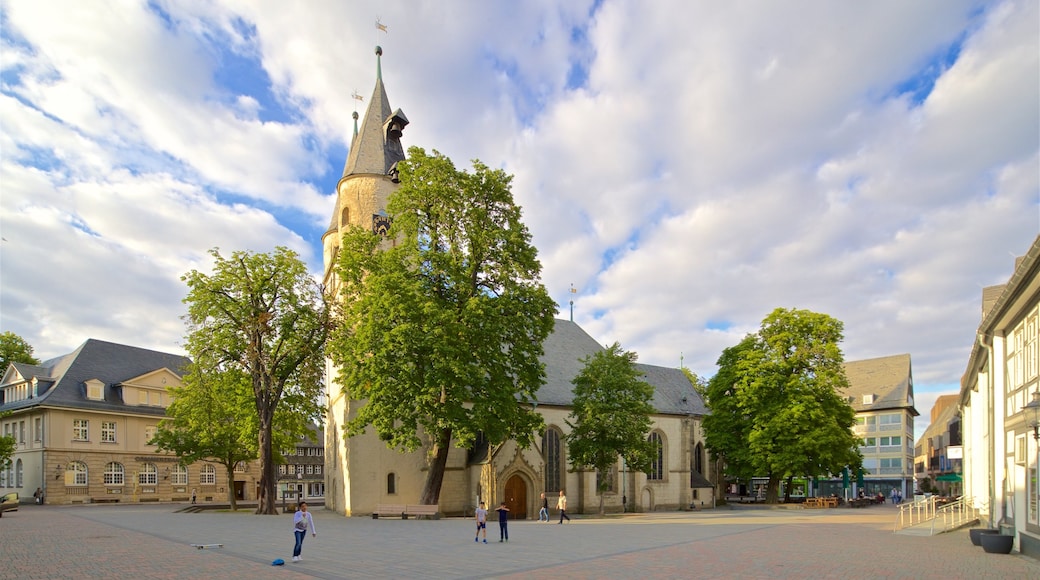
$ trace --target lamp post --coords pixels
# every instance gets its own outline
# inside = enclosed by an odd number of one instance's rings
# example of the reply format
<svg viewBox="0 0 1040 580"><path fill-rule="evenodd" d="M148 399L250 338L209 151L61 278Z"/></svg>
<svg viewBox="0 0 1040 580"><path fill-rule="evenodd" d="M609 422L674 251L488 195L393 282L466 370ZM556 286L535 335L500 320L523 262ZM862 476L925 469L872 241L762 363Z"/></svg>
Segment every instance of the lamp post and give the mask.
<svg viewBox="0 0 1040 580"><path fill-rule="evenodd" d="M1040 389L1033 392L1032 401L1024 406L1022 410L1026 413L1026 417L1027 425L1033 429L1033 435L1035 440L1040 441Z"/></svg>

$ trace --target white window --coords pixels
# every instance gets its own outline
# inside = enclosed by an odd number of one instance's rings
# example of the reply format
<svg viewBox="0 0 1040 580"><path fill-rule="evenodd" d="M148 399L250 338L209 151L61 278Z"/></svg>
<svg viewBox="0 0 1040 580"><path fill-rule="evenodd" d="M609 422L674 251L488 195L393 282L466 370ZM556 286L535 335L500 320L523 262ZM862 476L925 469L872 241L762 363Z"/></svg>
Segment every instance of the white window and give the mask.
<svg viewBox="0 0 1040 580"><path fill-rule="evenodd" d="M86 486L88 482L88 471L85 463L78 461L72 461L67 464L66 469L66 486Z"/></svg>
<svg viewBox="0 0 1040 580"><path fill-rule="evenodd" d="M288 472L291 476L296 474L296 465L292 464L288 466Z"/></svg>
<svg viewBox="0 0 1040 580"><path fill-rule="evenodd" d="M215 470L214 466L210 465L203 465L200 472L200 484L205 485L215 485Z"/></svg>
<svg viewBox="0 0 1040 580"><path fill-rule="evenodd" d="M124 480L125 470L122 464L115 462L111 462L106 465L104 476L104 484L109 485L120 486L124 485Z"/></svg>
<svg viewBox="0 0 1040 580"><path fill-rule="evenodd" d="M34 421L34 441L38 442L42 441L42 419L38 417Z"/></svg>
<svg viewBox="0 0 1040 580"><path fill-rule="evenodd" d="M88 434L89 436L89 428L88 430L89 421L84 419L73 419L73 441L89 441Z"/></svg>
<svg viewBox="0 0 1040 580"><path fill-rule="evenodd" d="M23 462L20 457L16 462L15 473L16 483L15 487L19 488L23 487L23 475L24 469Z"/></svg>
<svg viewBox="0 0 1040 580"><path fill-rule="evenodd" d="M279 465L279 474L281 475L285 475L287 471L286 465L282 464L284 465Z"/></svg>
<svg viewBox="0 0 1040 580"><path fill-rule="evenodd" d="M101 421L101 441L108 443L116 443L116 421Z"/></svg>
<svg viewBox="0 0 1040 580"><path fill-rule="evenodd" d="M25 421L19 421L19 443L24 444L26 439L25 426Z"/></svg>
<svg viewBox="0 0 1040 580"><path fill-rule="evenodd" d="M187 485L188 481L188 471L186 466L180 465L176 465L173 469L171 481L173 485Z"/></svg>
<svg viewBox="0 0 1040 580"><path fill-rule="evenodd" d="M1023 435L1018 435L1015 440L1015 463L1022 465L1026 464L1027 454L1027 438Z"/></svg>
<svg viewBox="0 0 1040 580"><path fill-rule="evenodd" d="M314 472L317 476L322 474L322 465L315 465L314 468Z"/></svg>
<svg viewBox="0 0 1040 580"><path fill-rule="evenodd" d="M138 483L141 485L156 485L158 481L158 471L156 465L152 463L145 463L138 473Z"/></svg>
<svg viewBox="0 0 1040 580"><path fill-rule="evenodd" d="M308 497L324 497L324 483L309 483L308 486Z"/></svg>

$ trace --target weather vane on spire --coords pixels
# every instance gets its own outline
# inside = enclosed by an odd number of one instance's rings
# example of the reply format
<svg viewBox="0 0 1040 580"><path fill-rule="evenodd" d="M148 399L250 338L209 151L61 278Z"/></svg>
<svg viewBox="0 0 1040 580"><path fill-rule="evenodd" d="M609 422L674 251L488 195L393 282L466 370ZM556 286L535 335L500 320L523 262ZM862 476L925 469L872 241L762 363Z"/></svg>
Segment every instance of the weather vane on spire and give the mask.
<svg viewBox="0 0 1040 580"><path fill-rule="evenodd" d="M388 28L386 25L382 24L379 17L378 16L375 22L375 25L377 29L385 33L388 33Z"/></svg>
<svg viewBox="0 0 1040 580"><path fill-rule="evenodd" d="M570 322L573 322L574 306L574 301L573 295L569 301L570 309ZM572 295L577 293L577 289L574 287L573 283L570 284L569 293Z"/></svg>
<svg viewBox="0 0 1040 580"><path fill-rule="evenodd" d="M362 102L364 101L364 97L355 89L353 93L352 92L352 97L355 101L355 112L357 109L357 102Z"/></svg>

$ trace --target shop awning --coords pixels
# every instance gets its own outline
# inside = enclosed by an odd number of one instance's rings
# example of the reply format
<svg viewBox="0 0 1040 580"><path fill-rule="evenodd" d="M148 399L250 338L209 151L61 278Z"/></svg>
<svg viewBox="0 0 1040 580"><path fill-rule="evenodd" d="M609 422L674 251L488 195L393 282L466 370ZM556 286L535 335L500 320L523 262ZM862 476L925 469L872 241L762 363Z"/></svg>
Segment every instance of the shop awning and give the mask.
<svg viewBox="0 0 1040 580"><path fill-rule="evenodd" d="M934 481L941 482L962 482L963 480L961 474L955 473L945 473L947 474L942 474L936 477Z"/></svg>

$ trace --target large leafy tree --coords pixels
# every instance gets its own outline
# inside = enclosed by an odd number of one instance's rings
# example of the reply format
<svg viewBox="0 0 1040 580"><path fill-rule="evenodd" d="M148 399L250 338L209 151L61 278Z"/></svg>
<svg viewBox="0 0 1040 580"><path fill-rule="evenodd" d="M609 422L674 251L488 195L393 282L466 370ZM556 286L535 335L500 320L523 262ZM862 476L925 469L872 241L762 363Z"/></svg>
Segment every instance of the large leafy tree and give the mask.
<svg viewBox="0 0 1040 580"><path fill-rule="evenodd" d="M234 468L237 463L256 459L258 447L258 420L252 400L253 394L249 377L239 368L224 369L194 363L185 377L183 386L168 389L175 399L166 410L167 418L160 422L155 437L151 442L161 451L172 451L186 464L201 460L212 461L225 467L228 498L232 510L238 509L234 489Z"/></svg>
<svg viewBox="0 0 1040 580"><path fill-rule="evenodd" d="M212 275L193 270L182 278L189 285L187 322L188 328L186 348L197 365L207 365L200 372L206 373L236 370L248 377L257 424L257 445L261 469L260 492L257 514L276 514L275 427L279 408L288 407L293 418L288 424L298 426L321 421L322 415L318 401L322 393L323 355L329 327L329 315L322 290L296 254L287 248L280 247L270 254L238 251L226 259L216 250L210 251L215 261Z"/></svg>
<svg viewBox="0 0 1040 580"><path fill-rule="evenodd" d="M22 337L10 331L6 331L0 334L0 374L5 373L10 363L20 363L37 365L41 362L33 356L34 350L32 346Z"/></svg>
<svg viewBox="0 0 1040 580"><path fill-rule="evenodd" d="M389 200L387 210L392 219L391 243L360 227L345 233L339 263L341 318L330 343L330 356L341 370L339 378L348 397L366 401L347 425L345 436L355 436L371 426L389 447L411 452L427 444L430 466L419 502L437 504L450 445L468 446L481 434L493 445L512 439L527 447L542 420L529 406L545 379L540 359L543 341L552 330L555 304L540 281L540 263L510 189L511 176L475 161L472 172L457 169L447 157L412 147L400 168L401 185Z"/></svg>
<svg viewBox="0 0 1040 580"><path fill-rule="evenodd" d="M634 470L645 471L650 468L655 448L648 438L652 423L650 416L654 410L650 402L654 393L653 387L639 378L640 374L634 365L638 355L623 350L618 342L605 349L583 359L584 367L574 379L573 407L568 424L572 431L567 437L570 461L576 467L592 467L600 474L606 474L621 456ZM606 477L601 477L599 513L604 514L603 492L608 482Z"/></svg>
<svg viewBox="0 0 1040 580"><path fill-rule="evenodd" d="M764 475L769 477L766 493L766 502L777 503L780 479L837 473L847 466L858 467L861 462L857 439L851 430L855 419L854 411L840 394L848 385L839 343L843 339L841 322L829 316L804 310L778 308L765 318L759 331L723 353L719 360L719 372L708 385L708 405L712 412L703 425L710 448L725 457L728 472L739 476Z"/></svg>

